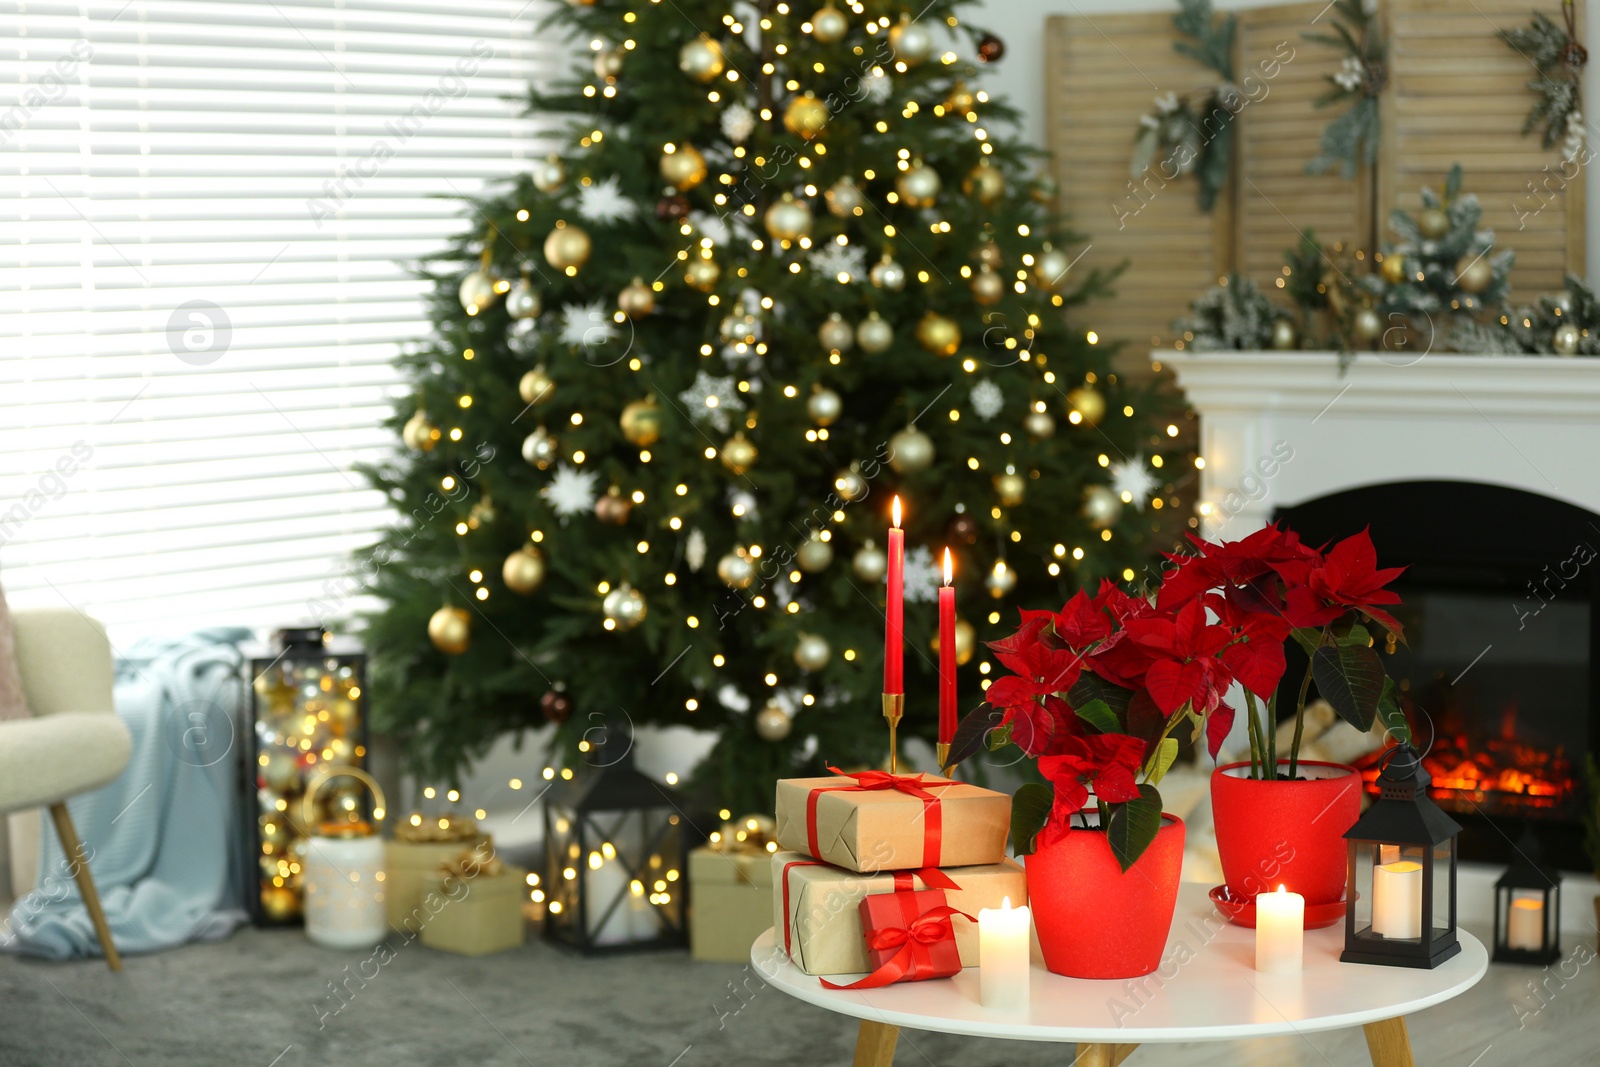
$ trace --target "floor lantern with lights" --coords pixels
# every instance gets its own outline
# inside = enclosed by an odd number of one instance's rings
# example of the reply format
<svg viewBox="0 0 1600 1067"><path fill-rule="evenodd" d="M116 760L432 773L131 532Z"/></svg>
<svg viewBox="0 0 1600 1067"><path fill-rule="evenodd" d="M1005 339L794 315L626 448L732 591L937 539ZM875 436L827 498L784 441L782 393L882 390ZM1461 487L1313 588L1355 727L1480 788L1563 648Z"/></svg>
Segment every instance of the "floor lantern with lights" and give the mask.
<svg viewBox="0 0 1600 1067"><path fill-rule="evenodd" d="M1536 839L1528 831L1516 847L1516 857L1496 883L1493 959L1497 962L1547 965L1560 958L1559 926L1561 873L1542 862L1542 854Z"/></svg>

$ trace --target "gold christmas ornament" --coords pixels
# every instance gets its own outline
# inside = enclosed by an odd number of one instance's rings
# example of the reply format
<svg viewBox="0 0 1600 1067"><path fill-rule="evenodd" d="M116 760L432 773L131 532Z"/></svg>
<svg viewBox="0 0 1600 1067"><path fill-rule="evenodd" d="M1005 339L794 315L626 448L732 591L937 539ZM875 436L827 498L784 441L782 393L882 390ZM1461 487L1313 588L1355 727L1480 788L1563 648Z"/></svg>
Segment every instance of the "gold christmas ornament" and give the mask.
<svg viewBox="0 0 1600 1067"><path fill-rule="evenodd" d="M819 635L811 634L802 634L797 643L793 656L794 662L803 670L810 672L820 670L827 665L831 657L831 649L827 640Z"/></svg>
<svg viewBox="0 0 1600 1067"><path fill-rule="evenodd" d="M857 327L855 333L856 341L864 351L873 354L878 354L888 349L893 341L893 330L889 323L880 317L874 310Z"/></svg>
<svg viewBox="0 0 1600 1067"><path fill-rule="evenodd" d="M1009 469L1004 473L995 476L992 480L1000 504L1005 507L1014 507L1022 503L1026 490L1027 478Z"/></svg>
<svg viewBox="0 0 1600 1067"><path fill-rule="evenodd" d="M1432 240L1437 240L1447 235L1450 230L1450 220L1447 212L1441 208L1426 208L1420 212L1417 218L1418 228L1423 237Z"/></svg>
<svg viewBox="0 0 1600 1067"><path fill-rule="evenodd" d="M597 52L594 58L594 71L597 77L609 83L614 82L621 74L626 53L621 47Z"/></svg>
<svg viewBox="0 0 1600 1067"><path fill-rule="evenodd" d="M976 301L982 306L992 306L1000 301L1005 294L1006 282L997 272L987 267L982 267L973 275L970 285Z"/></svg>
<svg viewBox="0 0 1600 1067"><path fill-rule="evenodd" d="M502 565L502 579L508 589L521 595L529 595L536 591L545 579L546 565L542 554L535 546L527 545L507 556Z"/></svg>
<svg viewBox="0 0 1600 1067"><path fill-rule="evenodd" d="M991 596L997 599L1003 598L1014 589L1017 583L1017 576L1015 571L1008 567L1003 560L997 562L985 578L984 584Z"/></svg>
<svg viewBox="0 0 1600 1067"><path fill-rule="evenodd" d="M602 609L606 618L612 625L606 628L616 631L624 631L631 630L644 620L647 614L647 604L642 594L625 582L618 585L606 594L602 602Z"/></svg>
<svg viewBox="0 0 1600 1067"><path fill-rule="evenodd" d="M458 655L466 651L470 644L471 632L471 616L464 608L446 605L434 612L427 625L427 632L430 640L438 650L450 655Z"/></svg>
<svg viewBox="0 0 1600 1067"><path fill-rule="evenodd" d="M1290 320L1280 318L1273 321L1271 336L1271 345L1273 349L1284 351L1295 349L1299 343L1298 332Z"/></svg>
<svg viewBox="0 0 1600 1067"><path fill-rule="evenodd" d="M834 553L831 544L816 537L804 541L796 553L796 559L799 569L806 573L819 573L831 565Z"/></svg>
<svg viewBox="0 0 1600 1067"><path fill-rule="evenodd" d="M829 213L839 217L846 217L854 214L864 205L865 197L861 190L848 178L841 178L826 190L824 197Z"/></svg>
<svg viewBox="0 0 1600 1067"><path fill-rule="evenodd" d="M623 495L618 487L612 486L607 493L597 499L594 506L595 517L601 522L612 525L622 525L626 523L631 513L632 502Z"/></svg>
<svg viewBox="0 0 1600 1067"><path fill-rule="evenodd" d="M542 301L538 292L533 287L529 276L525 273L506 296L505 301L506 310L513 319L520 320L535 319L542 311Z"/></svg>
<svg viewBox="0 0 1600 1067"><path fill-rule="evenodd" d="M838 42L848 34L850 27L847 17L831 4L816 10L811 19L812 35L818 42L830 44Z"/></svg>
<svg viewBox="0 0 1600 1067"><path fill-rule="evenodd" d="M1085 489L1082 510L1083 517L1096 529L1105 529L1115 523L1122 510L1122 502L1115 492L1108 486L1096 484Z"/></svg>
<svg viewBox="0 0 1600 1067"><path fill-rule="evenodd" d="M764 226L771 237L782 242L793 242L809 235L812 227L812 216L808 205L786 192L782 197L768 208L764 216Z"/></svg>
<svg viewBox="0 0 1600 1067"><path fill-rule="evenodd" d="M463 308L469 316L475 315L491 306L496 297L495 279L487 269L475 269L464 276L458 288L458 298Z"/></svg>
<svg viewBox="0 0 1600 1067"><path fill-rule="evenodd" d="M721 461L724 467L736 475L743 475L752 467L758 456L758 448L740 432L723 444L721 451Z"/></svg>
<svg viewBox="0 0 1600 1067"><path fill-rule="evenodd" d="M1562 356L1573 356L1578 353L1581 342L1581 334L1579 328L1568 321L1557 326L1552 335L1552 346L1555 352Z"/></svg>
<svg viewBox="0 0 1600 1067"><path fill-rule="evenodd" d="M1066 398L1069 410L1077 412L1084 423L1090 426L1096 426L1104 416L1106 411L1106 404L1103 396L1091 386L1085 385L1070 390Z"/></svg>
<svg viewBox="0 0 1600 1067"><path fill-rule="evenodd" d="M847 502L854 502L865 497L869 488L867 481L861 473L857 465L842 470L837 473L834 480L835 491Z"/></svg>
<svg viewBox="0 0 1600 1067"><path fill-rule="evenodd" d="M963 181L963 192L974 197L982 204L991 204L999 200L1005 193L1005 182L1004 175L1000 168L988 162L982 162L972 169Z"/></svg>
<svg viewBox="0 0 1600 1067"><path fill-rule="evenodd" d="M869 540L859 548L852 558L852 569L857 577L868 583L876 583L883 580L887 571L887 558L885 552Z"/></svg>
<svg viewBox="0 0 1600 1067"><path fill-rule="evenodd" d="M679 69L694 81L704 84L713 80L722 74L726 68L723 51L719 43L704 33L684 44L679 53Z"/></svg>
<svg viewBox="0 0 1600 1067"><path fill-rule="evenodd" d="M531 171L531 179L535 187L546 194L554 194L566 183L567 175L565 167L559 156L551 155L545 160L534 164Z"/></svg>
<svg viewBox="0 0 1600 1067"><path fill-rule="evenodd" d="M526 372L519 381L518 392L525 404L537 404L545 402L552 398L556 385L542 364Z"/></svg>
<svg viewBox="0 0 1600 1067"><path fill-rule="evenodd" d="M833 312L818 329L818 338L823 348L828 351L841 353L853 347L856 333L839 312Z"/></svg>
<svg viewBox="0 0 1600 1067"><path fill-rule="evenodd" d="M889 32L889 42L897 61L904 62L908 67L917 65L926 60L934 48L934 39L927 27L905 15Z"/></svg>
<svg viewBox="0 0 1600 1067"><path fill-rule="evenodd" d="M774 704L769 704L761 709L754 718L754 727L757 734L761 739L773 743L781 742L788 737L792 729L792 718L784 709Z"/></svg>
<svg viewBox="0 0 1600 1067"><path fill-rule="evenodd" d="M1363 343L1372 343L1379 339L1383 332L1383 322L1378 312L1371 307L1361 307L1355 314L1352 321L1352 333L1357 341Z"/></svg>
<svg viewBox="0 0 1600 1067"><path fill-rule="evenodd" d="M636 447L647 447L659 440L662 422L661 411L654 397L649 397L634 401L625 406L619 418L619 424L625 438Z"/></svg>
<svg viewBox="0 0 1600 1067"><path fill-rule="evenodd" d="M894 471L903 474L916 474L928 469L933 463L935 456L935 447L931 438L913 426L908 426L889 438L890 455L889 462Z"/></svg>
<svg viewBox="0 0 1600 1067"><path fill-rule="evenodd" d="M826 105L811 92L793 98L785 109L783 117L784 127L789 133L808 141L820 136L829 122L831 115Z"/></svg>
<svg viewBox="0 0 1600 1067"><path fill-rule="evenodd" d="M945 101L944 106L947 112L965 116L975 108L977 102L975 94L969 89L964 81L958 81Z"/></svg>
<svg viewBox="0 0 1600 1067"><path fill-rule="evenodd" d="M686 191L701 183L707 175L706 163L701 152L690 143L669 146L671 151L664 151L660 161L660 172L663 178L680 191Z"/></svg>
<svg viewBox="0 0 1600 1067"><path fill-rule="evenodd" d="M1469 259L1465 257L1456 264L1456 280L1461 289L1469 293L1478 294L1488 289L1493 282L1493 269L1486 256L1477 256Z"/></svg>
<svg viewBox="0 0 1600 1067"><path fill-rule="evenodd" d="M1025 431L1034 438L1043 440L1053 437L1056 429L1055 420L1046 412L1033 410L1026 415L1023 421Z"/></svg>
<svg viewBox="0 0 1600 1067"><path fill-rule="evenodd" d="M718 577L733 589L744 589L751 585L755 576L755 566L748 556L741 552L726 554L719 559L716 568Z"/></svg>
<svg viewBox="0 0 1600 1067"><path fill-rule="evenodd" d="M957 665L965 665L970 662L975 651L976 637L975 629L969 621L958 618L955 624L955 651ZM940 651L940 638L935 632L930 641L931 650L936 656Z"/></svg>
<svg viewBox="0 0 1600 1067"><path fill-rule="evenodd" d="M424 410L418 409L403 426L401 433L403 443L411 449L425 452L433 450L441 434L430 422Z"/></svg>
<svg viewBox="0 0 1600 1067"><path fill-rule="evenodd" d="M546 237L543 249L546 260L554 268L564 271L569 268L581 268L589 257L592 247L589 235L579 226L559 220L555 228Z"/></svg>
<svg viewBox="0 0 1600 1067"><path fill-rule="evenodd" d="M811 419L820 426L830 426L842 413L842 399L839 394L830 389L817 386L807 400L807 412Z"/></svg>
<svg viewBox="0 0 1600 1067"><path fill-rule="evenodd" d="M1381 264L1381 270L1382 276L1386 282L1392 285L1400 284L1405 280L1407 273L1403 256L1397 252L1392 252L1385 257Z"/></svg>
<svg viewBox="0 0 1600 1067"><path fill-rule="evenodd" d="M655 310L655 291L636 276L630 284L620 291L618 298L618 309L631 318L638 318L649 315Z"/></svg>
<svg viewBox="0 0 1600 1067"><path fill-rule="evenodd" d="M707 256L691 256L686 270L685 281L693 288L703 292L708 292L714 289L720 277L720 267L715 261Z"/></svg>
<svg viewBox="0 0 1600 1067"><path fill-rule="evenodd" d="M1054 290L1060 288L1066 279L1073 261L1065 252L1047 246L1041 253L1036 256L1033 271L1036 282L1044 288Z"/></svg>
<svg viewBox="0 0 1600 1067"><path fill-rule="evenodd" d="M904 204L910 207L928 207L934 204L942 187L942 183L938 172L918 159L907 170L900 173L896 181L896 191Z"/></svg>
<svg viewBox="0 0 1600 1067"><path fill-rule="evenodd" d="M523 459L538 470L547 470L558 458L558 442L555 436L546 428L542 426L536 429L525 438L521 448Z"/></svg>
<svg viewBox="0 0 1600 1067"><path fill-rule="evenodd" d="M955 321L930 310L920 320L916 329L916 339L927 350L941 356L953 356L959 348L961 337L959 327Z"/></svg>
<svg viewBox="0 0 1600 1067"><path fill-rule="evenodd" d="M879 262L869 270L869 279L875 286L892 291L899 291L904 288L907 278L905 269L886 252Z"/></svg>
<svg viewBox="0 0 1600 1067"><path fill-rule="evenodd" d="M981 266L993 270L997 270L1003 265L1004 259L1003 253L998 243L992 240L986 240L975 249L974 254Z"/></svg>

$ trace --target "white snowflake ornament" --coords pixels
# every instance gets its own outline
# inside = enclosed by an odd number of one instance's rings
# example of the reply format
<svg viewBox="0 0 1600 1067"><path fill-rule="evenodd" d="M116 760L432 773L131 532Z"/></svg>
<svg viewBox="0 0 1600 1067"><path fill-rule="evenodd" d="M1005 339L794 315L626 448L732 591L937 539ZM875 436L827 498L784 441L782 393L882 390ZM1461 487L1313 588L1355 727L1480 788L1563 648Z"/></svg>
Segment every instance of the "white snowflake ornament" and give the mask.
<svg viewBox="0 0 1600 1067"><path fill-rule="evenodd" d="M596 223L610 223L630 217L636 212L636 205L621 193L619 179L614 175L582 187L579 196L579 212L585 218Z"/></svg>
<svg viewBox="0 0 1600 1067"><path fill-rule="evenodd" d="M821 275L833 278L843 284L858 283L867 275L866 255L863 247L850 245L841 245L833 241L827 241L809 256L810 267Z"/></svg>
<svg viewBox="0 0 1600 1067"><path fill-rule="evenodd" d="M589 513L593 509L597 496L596 486L598 475L592 471L582 471L562 463L551 481L541 492L556 514L564 519L570 516Z"/></svg>
<svg viewBox="0 0 1600 1067"><path fill-rule="evenodd" d="M743 105L736 103L725 109L720 118L720 125L723 133L733 144L743 144L755 127L755 117L752 111Z"/></svg>
<svg viewBox="0 0 1600 1067"><path fill-rule="evenodd" d="M560 337L563 342L574 347L596 348L603 347L614 337L615 331L611 315L601 300L596 300L588 304L574 304L565 306L562 310L562 323Z"/></svg>
<svg viewBox="0 0 1600 1067"><path fill-rule="evenodd" d="M1119 461L1110 465L1113 491L1126 503L1131 503L1141 512L1158 483L1150 471L1141 452L1129 460Z"/></svg>
<svg viewBox="0 0 1600 1067"><path fill-rule="evenodd" d="M982 419L986 421L993 419L1002 410L1004 398L1000 389L993 381L983 380L974 385L970 394L970 400L973 411Z"/></svg>
<svg viewBox="0 0 1600 1067"><path fill-rule="evenodd" d="M705 562L707 551L707 541L701 529L695 528L690 531L685 544L685 558L692 572L698 572Z"/></svg>
<svg viewBox="0 0 1600 1067"><path fill-rule="evenodd" d="M705 420L721 432L727 432L731 426L730 413L744 410L744 405L735 387L735 379L731 377L714 377L702 369L698 371L694 383L679 395L679 399L686 407L691 418L697 421Z"/></svg>
<svg viewBox="0 0 1600 1067"><path fill-rule="evenodd" d="M935 563L932 551L928 546L916 546L905 555L903 566L903 594L905 600L915 602L935 602L938 597L938 591L943 581L942 567Z"/></svg>

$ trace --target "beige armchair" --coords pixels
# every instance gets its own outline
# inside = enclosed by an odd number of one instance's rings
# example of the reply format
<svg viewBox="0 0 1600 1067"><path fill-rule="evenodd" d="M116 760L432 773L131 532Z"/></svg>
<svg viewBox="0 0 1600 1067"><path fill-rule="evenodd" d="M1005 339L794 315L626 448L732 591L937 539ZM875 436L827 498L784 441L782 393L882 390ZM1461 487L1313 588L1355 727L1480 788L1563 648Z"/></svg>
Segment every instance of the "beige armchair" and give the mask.
<svg viewBox="0 0 1600 1067"><path fill-rule="evenodd" d="M0 813L47 806L110 969L121 970L121 963L65 800L113 781L127 765L131 750L131 735L114 711L112 649L102 625L87 616L70 609L17 610L13 616L17 662L22 686L34 717L0 722Z"/></svg>

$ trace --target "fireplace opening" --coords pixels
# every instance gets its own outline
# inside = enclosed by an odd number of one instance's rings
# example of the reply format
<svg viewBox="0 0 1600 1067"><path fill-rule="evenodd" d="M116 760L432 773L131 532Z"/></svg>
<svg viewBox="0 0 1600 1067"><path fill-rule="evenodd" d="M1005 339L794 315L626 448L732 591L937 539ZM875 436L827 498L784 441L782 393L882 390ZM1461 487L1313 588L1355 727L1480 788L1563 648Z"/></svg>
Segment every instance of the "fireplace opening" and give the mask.
<svg viewBox="0 0 1600 1067"><path fill-rule="evenodd" d="M1532 828L1550 861L1571 870L1589 869L1582 847L1583 766L1600 736L1600 685L1594 675L1600 621L1600 516L1561 501L1519 490L1475 483L1435 481L1384 484L1341 492L1278 511L1276 516L1314 545L1345 537L1369 525L1381 565L1410 568L1393 586L1405 602L1394 614L1406 628L1407 643L1380 646L1432 778L1431 795L1463 825L1462 857L1507 863L1524 828ZM1279 707L1289 714L1305 667L1305 654L1292 644ZM1362 762L1370 791L1377 772L1375 754Z"/></svg>

